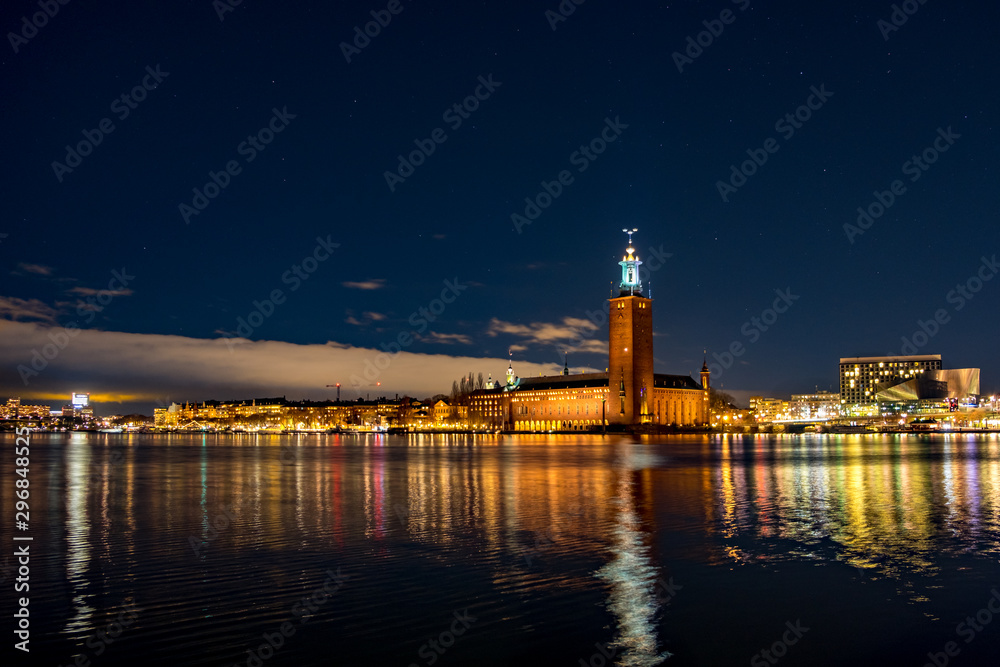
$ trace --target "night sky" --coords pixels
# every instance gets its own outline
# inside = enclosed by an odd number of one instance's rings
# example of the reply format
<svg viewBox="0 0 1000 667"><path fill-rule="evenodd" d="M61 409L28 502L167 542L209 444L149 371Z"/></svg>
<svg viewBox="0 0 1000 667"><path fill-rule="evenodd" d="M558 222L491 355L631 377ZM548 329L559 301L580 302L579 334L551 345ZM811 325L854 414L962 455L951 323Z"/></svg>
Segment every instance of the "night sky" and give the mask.
<svg viewBox="0 0 1000 667"><path fill-rule="evenodd" d="M838 358L908 352L942 354L945 368L980 367L985 394L998 389L1000 279L993 281L998 234L996 5L912 1L894 15L893 3L569 2L514 3L255 3L67 3L39 29L23 27L40 5L19 0L2 9L3 216L0 222L0 394L61 405L72 391L91 391L99 414L152 408L173 401L271 396L324 399L335 395L323 385L341 382L345 396L445 393L463 372L503 375L510 350L520 376L560 371L566 350L573 372L606 368L607 330L601 315L626 244L623 228L637 228L636 249L651 270L657 372L696 375L707 347L715 383L740 398L837 389ZM877 213L885 211L858 227L858 207ZM526 212L526 197L546 206Z"/></svg>

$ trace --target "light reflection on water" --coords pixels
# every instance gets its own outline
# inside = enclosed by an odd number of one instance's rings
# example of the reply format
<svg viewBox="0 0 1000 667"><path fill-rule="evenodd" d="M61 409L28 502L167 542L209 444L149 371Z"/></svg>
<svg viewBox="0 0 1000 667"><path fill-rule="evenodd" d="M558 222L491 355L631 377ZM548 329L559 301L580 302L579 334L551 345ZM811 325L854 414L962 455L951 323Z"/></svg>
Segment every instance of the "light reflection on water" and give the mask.
<svg viewBox="0 0 1000 667"><path fill-rule="evenodd" d="M45 557L36 571L40 642L64 662L86 651L85 640L134 599L144 611L103 665L145 645L166 664L234 664L252 643L286 618L294 601L314 589L325 568L343 567L357 575L268 666L326 664L322 646L338 641L352 660L411 664L419 648L454 610L472 607L480 620L452 651L454 664L571 664L594 653L594 640L614 646L618 665L685 664L686 619L711 619L716 609L687 588L673 606L662 609L654 593L655 582L684 567L690 582L704 576L718 586L768 590L770 573L787 565L851 566L836 590L890 581L899 597L931 619L946 615L936 580L948 579L955 557L977 559L963 566L975 578L993 577L1000 552L1000 443L996 435L707 437L690 436L635 442L618 437L310 436L225 436L33 435L32 516ZM11 478L0 479L1 504L14 497Z"/></svg>
<svg viewBox="0 0 1000 667"><path fill-rule="evenodd" d="M67 452L66 535L67 547L66 570L66 579L72 591L72 615L67 621L65 627L66 634L89 631L92 626L92 617L94 610L89 603L89 583L86 576L90 558L90 531L91 527L88 510L88 496L92 491L89 485L90 446L77 436L75 444Z"/></svg>
<svg viewBox="0 0 1000 667"><path fill-rule="evenodd" d="M657 626L654 619L660 606L653 592L660 572L650 558L648 539L636 510L634 473L656 463L655 458L643 451L642 446L625 442L619 445L616 466L615 523L613 531L612 560L598 571L597 576L611 584L608 605L616 620L616 632L609 646L620 651L615 663L624 667L649 667L660 664L671 654L658 652Z"/></svg>
<svg viewBox="0 0 1000 667"><path fill-rule="evenodd" d="M720 509L720 520L711 526L727 543L721 553L735 562L794 559L807 555L822 559L834 558L883 576L896 577L909 573L932 575L938 571L941 552L956 553L1000 554L997 544L1000 512L1000 445L995 434L977 437L957 434L937 437L866 436L784 438L743 442L741 438L722 438L718 446L718 467L714 475L713 501Z"/></svg>

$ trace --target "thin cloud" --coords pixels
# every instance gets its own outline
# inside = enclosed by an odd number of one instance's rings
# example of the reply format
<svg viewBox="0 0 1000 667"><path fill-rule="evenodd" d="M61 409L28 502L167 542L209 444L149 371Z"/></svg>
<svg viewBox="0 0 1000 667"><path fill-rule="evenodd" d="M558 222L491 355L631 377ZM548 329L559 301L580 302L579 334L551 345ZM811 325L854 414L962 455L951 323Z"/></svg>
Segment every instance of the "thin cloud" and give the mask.
<svg viewBox="0 0 1000 667"><path fill-rule="evenodd" d="M85 296L94 296L102 293L111 296L129 296L133 294L133 290L126 288L116 290L102 289L98 289L78 286L72 288L67 292L70 294Z"/></svg>
<svg viewBox="0 0 1000 667"><path fill-rule="evenodd" d="M588 337L601 327L583 318L564 317L560 323L542 322L535 322L527 325L508 322L494 318L490 321L487 333L490 337L505 334L516 336L526 343L538 346L550 346L566 352L603 353L607 352L607 342ZM528 348L521 346L522 350Z"/></svg>
<svg viewBox="0 0 1000 667"><path fill-rule="evenodd" d="M586 339L578 342L565 348L565 352L572 353L583 353L608 354L608 342L594 339Z"/></svg>
<svg viewBox="0 0 1000 667"><path fill-rule="evenodd" d="M21 271L37 275L50 276L54 269L51 267L43 265L30 263L22 263L17 264L17 268Z"/></svg>
<svg viewBox="0 0 1000 667"><path fill-rule="evenodd" d="M0 297L0 318L17 321L36 321L48 323L55 323L57 311L41 301L36 299L25 300L14 297Z"/></svg>
<svg viewBox="0 0 1000 667"><path fill-rule="evenodd" d="M361 319L357 318L352 310L347 310L348 316L345 320L345 322L354 326L367 326L373 322L386 320L387 316L383 314L375 312L364 312Z"/></svg>
<svg viewBox="0 0 1000 667"><path fill-rule="evenodd" d="M342 283L343 286L351 289L370 290L374 290L381 289L386 286L386 279L369 279L369 280L358 282L347 281Z"/></svg>
<svg viewBox="0 0 1000 667"><path fill-rule="evenodd" d="M452 344L456 343L467 344L473 344L469 336L462 334L448 334L430 331L425 335L417 337L423 342L445 344Z"/></svg>

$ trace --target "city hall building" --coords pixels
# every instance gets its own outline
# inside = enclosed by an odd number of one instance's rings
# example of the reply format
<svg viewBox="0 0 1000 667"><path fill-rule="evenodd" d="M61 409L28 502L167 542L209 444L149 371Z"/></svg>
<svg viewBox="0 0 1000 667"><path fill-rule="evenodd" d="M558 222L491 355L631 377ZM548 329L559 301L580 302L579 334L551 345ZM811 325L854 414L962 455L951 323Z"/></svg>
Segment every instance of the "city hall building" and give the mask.
<svg viewBox="0 0 1000 667"><path fill-rule="evenodd" d="M620 264L622 275L618 297L610 299L607 372L570 375L567 364L561 375L532 378L517 378L510 363L505 384L495 383L493 387L474 392L470 398L469 421L472 428L494 428L509 431L565 431L598 430L608 426L658 425L701 426L709 423L709 369L703 363L700 385L689 376L659 374L654 372L652 317L652 300L644 295L639 273L641 262L635 253L629 232L629 244Z"/></svg>

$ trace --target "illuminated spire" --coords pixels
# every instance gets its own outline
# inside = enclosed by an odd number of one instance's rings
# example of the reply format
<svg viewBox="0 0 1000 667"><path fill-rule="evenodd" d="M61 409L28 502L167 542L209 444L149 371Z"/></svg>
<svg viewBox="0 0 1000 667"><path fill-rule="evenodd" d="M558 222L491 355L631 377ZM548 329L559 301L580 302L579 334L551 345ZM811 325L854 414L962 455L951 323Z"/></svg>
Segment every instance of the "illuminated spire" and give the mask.
<svg viewBox="0 0 1000 667"><path fill-rule="evenodd" d="M629 242L626 250L626 254L623 259L619 264L622 268L622 280L620 284L620 296L642 295L642 286L640 277L639 268L642 263L635 254L635 249L632 243L632 235L638 231L637 227L632 229L623 229L623 231L629 235Z"/></svg>
<svg viewBox="0 0 1000 667"><path fill-rule="evenodd" d="M568 376L570 373L568 367L568 352L566 352L565 355L565 361L564 368L562 372L563 376Z"/></svg>

